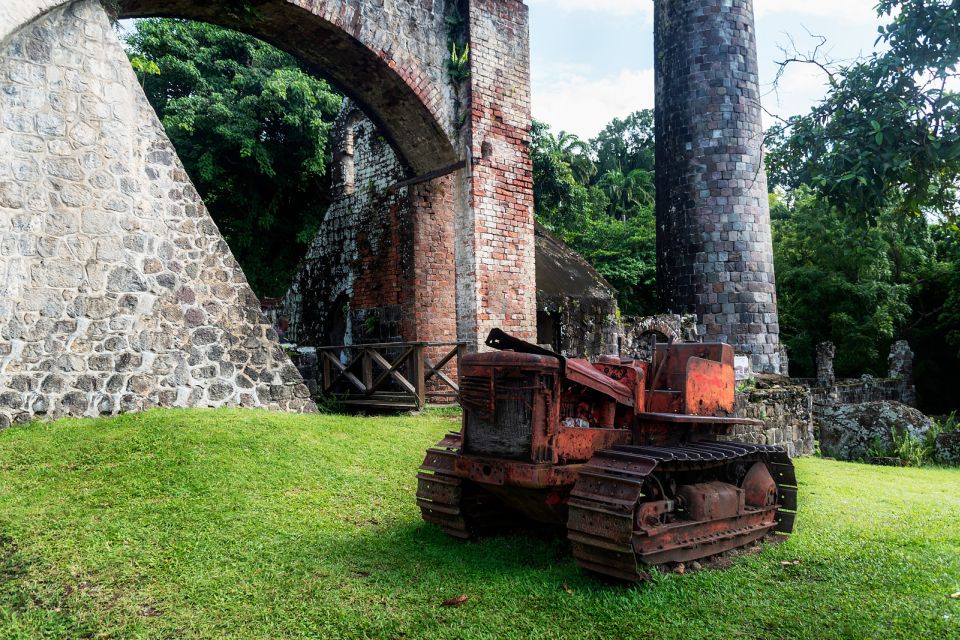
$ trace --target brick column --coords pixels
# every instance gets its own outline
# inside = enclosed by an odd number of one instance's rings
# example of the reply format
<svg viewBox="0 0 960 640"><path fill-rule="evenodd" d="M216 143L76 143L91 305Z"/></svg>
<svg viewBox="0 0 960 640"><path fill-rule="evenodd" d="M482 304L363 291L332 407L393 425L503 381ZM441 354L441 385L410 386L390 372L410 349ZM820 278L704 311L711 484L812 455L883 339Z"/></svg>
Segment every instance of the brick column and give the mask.
<svg viewBox="0 0 960 640"><path fill-rule="evenodd" d="M759 96L757 56L752 0L655 0L656 79L657 239L658 294L662 311L698 314L705 339L731 343L738 353L751 355L754 372L780 373L779 334L767 184L762 164L762 129Z"/></svg>
<svg viewBox="0 0 960 640"><path fill-rule="evenodd" d="M499 327L520 337L536 340L536 293L534 247L532 169L529 153L531 119L530 108L528 9L521 0L470 0L468 21L471 56L469 132L466 144L473 156L472 171L460 193L463 215L457 226L458 312L460 338L472 343L481 343L491 328Z"/></svg>
<svg viewBox="0 0 960 640"><path fill-rule="evenodd" d="M413 232L412 249L413 277L408 279L409 292L406 297L411 325L404 333L407 340L433 342L457 342L456 278L454 254L456 180L451 175L413 187L411 193L411 212Z"/></svg>

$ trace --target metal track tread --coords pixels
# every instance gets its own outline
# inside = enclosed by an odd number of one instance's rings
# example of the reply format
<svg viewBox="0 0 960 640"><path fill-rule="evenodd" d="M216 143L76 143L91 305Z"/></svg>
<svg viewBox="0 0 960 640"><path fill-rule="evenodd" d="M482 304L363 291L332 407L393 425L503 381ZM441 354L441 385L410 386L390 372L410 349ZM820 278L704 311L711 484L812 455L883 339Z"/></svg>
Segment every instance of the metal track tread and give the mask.
<svg viewBox="0 0 960 640"><path fill-rule="evenodd" d="M644 480L655 471L666 471L716 468L719 461L724 464L762 462L767 464L778 487L779 495L775 531L784 534L792 533L797 507L796 476L790 459L783 447L710 441L667 447L624 445L596 452L593 457L584 467L569 499L568 533L577 562L582 568L620 580L639 582L648 578L634 549L635 537L647 535L635 530L635 509L641 497ZM762 537L772 527L766 526L761 530L745 531L736 529L702 540L701 544L683 548L673 554L688 560L724 552ZM639 473L634 467L627 474L616 468L625 458L649 460L646 473Z"/></svg>
<svg viewBox="0 0 960 640"><path fill-rule="evenodd" d="M509 511L498 501L490 496L477 492L472 486L454 473L454 465L461 452L462 434L457 432L449 434L435 446L429 449L418 474L417 503L421 510L423 520L439 525L448 535L463 539L469 539L508 528L516 519L515 514Z"/></svg>
<svg viewBox="0 0 960 640"><path fill-rule="evenodd" d="M471 531L461 509L463 490L463 481L453 473L454 463L459 454L462 440L460 433L448 433L446 437L434 447L428 450L423 464L418 475L417 503L421 510L423 520L439 525L448 535L463 539L470 539Z"/></svg>

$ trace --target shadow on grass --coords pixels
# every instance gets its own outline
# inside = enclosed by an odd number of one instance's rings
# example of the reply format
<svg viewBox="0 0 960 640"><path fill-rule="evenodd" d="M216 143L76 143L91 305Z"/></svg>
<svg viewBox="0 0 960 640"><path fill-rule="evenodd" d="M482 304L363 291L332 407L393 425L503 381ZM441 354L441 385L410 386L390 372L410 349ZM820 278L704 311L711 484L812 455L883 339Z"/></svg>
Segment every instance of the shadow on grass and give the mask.
<svg viewBox="0 0 960 640"><path fill-rule="evenodd" d="M570 581L601 588L622 590L630 586L588 574L577 567L564 531L539 528L515 527L509 531L468 541L452 538L433 525L425 523L406 523L327 541L315 540L312 547L308 542L297 554L315 554L319 545L325 556L354 576L374 579L385 585L403 585L412 582L437 584L463 583L467 584L488 582L511 583L533 580L559 585Z"/></svg>

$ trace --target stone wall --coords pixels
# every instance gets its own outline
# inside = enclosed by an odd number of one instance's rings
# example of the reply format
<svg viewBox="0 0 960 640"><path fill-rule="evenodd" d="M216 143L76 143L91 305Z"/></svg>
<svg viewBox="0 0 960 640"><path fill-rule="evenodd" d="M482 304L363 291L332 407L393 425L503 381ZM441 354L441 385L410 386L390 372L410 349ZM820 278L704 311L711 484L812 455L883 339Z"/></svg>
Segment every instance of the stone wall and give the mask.
<svg viewBox="0 0 960 640"><path fill-rule="evenodd" d="M663 311L697 314L701 319L700 333L706 340L732 343L737 353L750 355L754 372L781 373L777 308L767 185L762 158L763 137L752 0L655 0L655 24L657 200L657 276L660 305Z"/></svg>
<svg viewBox="0 0 960 640"><path fill-rule="evenodd" d="M391 193L389 187L407 178L409 174L376 125L347 99L331 130L334 152L332 184L334 199L294 281L293 286L284 299L284 311L290 320L289 341L318 346L399 340L403 338L404 306L409 311L412 302L404 285L414 276L413 222L408 189L404 188Z"/></svg>
<svg viewBox="0 0 960 640"><path fill-rule="evenodd" d="M738 425L727 439L738 442L778 445L784 445L791 456L800 456L813 454L815 450L813 411L813 400L809 389L800 385L772 385L765 388L759 387L738 392L736 400L736 416L764 420L764 427L753 427L745 425Z"/></svg>
<svg viewBox="0 0 960 640"><path fill-rule="evenodd" d="M697 317L693 315L662 314L653 316L643 317L624 316L619 323L619 335L620 339L619 352L623 357L633 357L648 361L652 360L654 347L657 342L668 342L672 340L680 342L699 342Z"/></svg>
<svg viewBox="0 0 960 640"><path fill-rule="evenodd" d="M276 334L260 312L259 303L196 192L139 85L105 13L96 1L85 0L53 10L2 43L0 74L0 426L38 416L113 414L156 406L246 406L299 411L314 409L302 380L277 343Z"/></svg>

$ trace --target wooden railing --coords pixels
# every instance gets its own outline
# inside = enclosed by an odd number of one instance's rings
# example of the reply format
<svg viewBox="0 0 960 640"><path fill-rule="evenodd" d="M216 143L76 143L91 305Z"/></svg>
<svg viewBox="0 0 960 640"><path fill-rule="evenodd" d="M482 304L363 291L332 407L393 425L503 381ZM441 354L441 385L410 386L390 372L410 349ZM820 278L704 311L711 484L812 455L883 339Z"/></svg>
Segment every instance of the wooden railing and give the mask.
<svg viewBox="0 0 960 640"><path fill-rule="evenodd" d="M321 390L323 394L352 406L386 409L422 408L429 402L455 402L459 392L457 377L461 358L466 349L466 343L446 343L415 342L411 343L389 343L317 347L317 353L322 372Z"/></svg>

